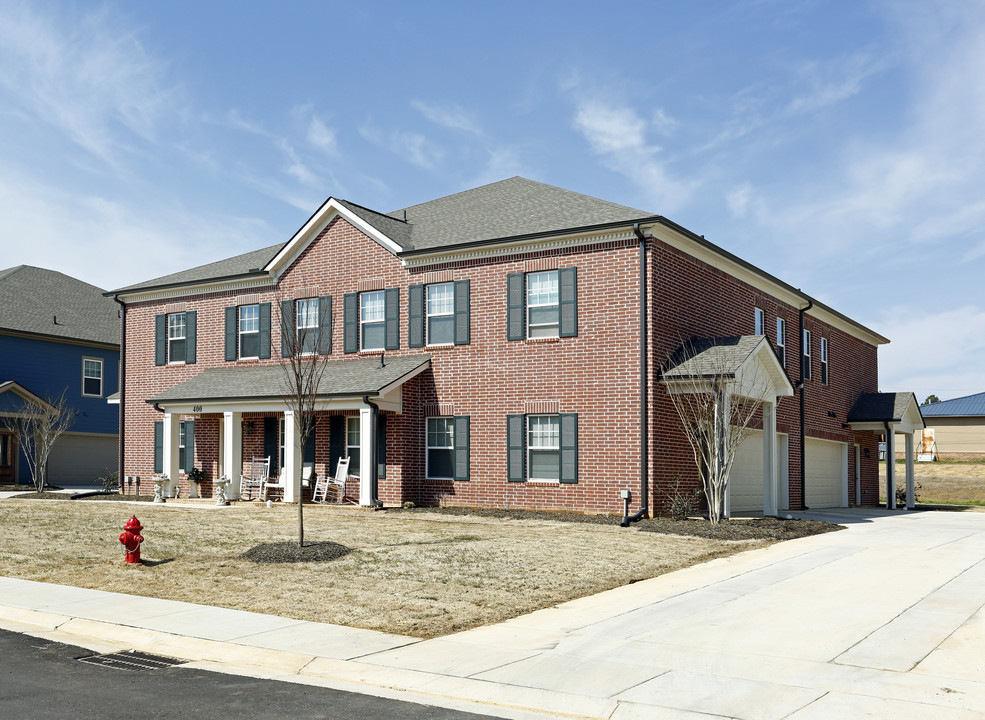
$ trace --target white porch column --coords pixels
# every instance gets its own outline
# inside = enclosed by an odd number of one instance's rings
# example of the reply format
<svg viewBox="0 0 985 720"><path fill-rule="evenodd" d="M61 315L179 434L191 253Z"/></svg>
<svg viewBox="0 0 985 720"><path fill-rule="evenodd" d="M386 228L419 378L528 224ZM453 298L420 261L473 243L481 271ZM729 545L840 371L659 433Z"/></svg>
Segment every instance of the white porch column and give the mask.
<svg viewBox="0 0 985 720"><path fill-rule="evenodd" d="M764 402L762 406L763 430L764 497L764 516L774 516L778 515L779 493L779 480L777 450L775 402Z"/></svg>
<svg viewBox="0 0 985 720"><path fill-rule="evenodd" d="M172 413L165 411L163 422L163 444L162 473L169 478L169 482L165 485L164 492L165 496L170 497L172 488L177 486L179 471L180 416L176 416Z"/></svg>
<svg viewBox="0 0 985 720"><path fill-rule="evenodd" d="M373 411L371 407L360 408L360 488L359 505L364 506L370 506L372 498L372 443L373 439L372 424Z"/></svg>
<svg viewBox="0 0 985 720"><path fill-rule="evenodd" d="M242 469L242 427L241 412L223 412L222 450L223 470L230 482L227 491L227 498L235 500L240 498L241 488L240 484Z"/></svg>
<svg viewBox="0 0 985 720"><path fill-rule="evenodd" d="M293 410L284 410L284 458L283 471L284 493L283 498L284 502L295 502L300 495L301 462L302 454L295 413Z"/></svg>
<svg viewBox="0 0 985 720"><path fill-rule="evenodd" d="M895 488L895 435L894 428L890 427L886 433L886 477L887 509L897 510Z"/></svg>
<svg viewBox="0 0 985 720"><path fill-rule="evenodd" d="M915 507L914 464L914 436L913 432L907 432L905 436L906 470L906 508L912 511Z"/></svg>

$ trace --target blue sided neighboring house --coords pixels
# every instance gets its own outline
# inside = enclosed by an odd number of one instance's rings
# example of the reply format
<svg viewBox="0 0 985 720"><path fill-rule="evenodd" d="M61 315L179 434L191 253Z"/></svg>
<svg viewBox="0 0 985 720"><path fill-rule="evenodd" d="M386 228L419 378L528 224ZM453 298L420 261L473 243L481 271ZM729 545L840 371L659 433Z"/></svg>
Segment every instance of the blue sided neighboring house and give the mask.
<svg viewBox="0 0 985 720"><path fill-rule="evenodd" d="M54 485L93 485L99 477L118 468L119 404L109 404L106 399L118 390L120 323L118 305L97 287L55 271L22 265L0 271L0 417L17 411L25 400L47 400L63 393L78 415L70 430L56 443L49 461L48 483ZM18 450L15 435L0 422L0 482L32 483L28 464Z"/></svg>

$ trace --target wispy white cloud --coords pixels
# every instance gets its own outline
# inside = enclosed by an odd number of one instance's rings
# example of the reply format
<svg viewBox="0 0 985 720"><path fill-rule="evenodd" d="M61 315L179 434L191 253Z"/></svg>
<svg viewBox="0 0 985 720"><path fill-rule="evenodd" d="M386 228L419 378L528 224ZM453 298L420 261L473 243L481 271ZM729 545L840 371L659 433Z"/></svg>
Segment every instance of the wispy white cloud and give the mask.
<svg viewBox="0 0 985 720"><path fill-rule="evenodd" d="M327 155L334 156L338 154L338 146L336 134L334 130L326 126L320 118L313 116L312 117L308 126L307 137L309 143Z"/></svg>
<svg viewBox="0 0 985 720"><path fill-rule="evenodd" d="M370 122L359 128L360 135L368 141L393 153L408 162L419 167L430 170L435 168L444 156L444 150L421 133L410 131L400 130L382 131Z"/></svg>
<svg viewBox="0 0 985 720"><path fill-rule="evenodd" d="M728 192L726 196L726 203L732 215L737 218L741 218L746 216L753 193L751 183L745 182Z"/></svg>
<svg viewBox="0 0 985 720"><path fill-rule="evenodd" d="M413 100L410 104L430 121L438 125L454 130L458 130L475 135L483 135L482 130L477 121L459 105L454 103L442 105L427 103L421 100Z"/></svg>
<svg viewBox="0 0 985 720"><path fill-rule="evenodd" d="M864 86L864 81L884 67L884 61L875 59L868 53L855 53L843 58L837 58L829 62L811 61L798 68L797 75L799 79L798 86L804 86L804 90L798 93L785 108L785 114L795 115L813 112L822 108L837 104L859 94Z"/></svg>

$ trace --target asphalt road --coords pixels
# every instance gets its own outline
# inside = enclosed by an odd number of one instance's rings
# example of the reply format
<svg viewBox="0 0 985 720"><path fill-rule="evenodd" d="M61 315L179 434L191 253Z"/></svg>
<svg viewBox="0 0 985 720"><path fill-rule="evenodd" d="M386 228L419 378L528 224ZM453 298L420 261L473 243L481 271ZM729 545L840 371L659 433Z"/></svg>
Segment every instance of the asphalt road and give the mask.
<svg viewBox="0 0 985 720"><path fill-rule="evenodd" d="M216 673L179 666L133 671L95 665L78 660L95 654L83 648L0 630L0 717L28 720L121 720L155 720L175 718L215 718L243 720L278 719L305 720L482 720L485 716L318 687Z"/></svg>

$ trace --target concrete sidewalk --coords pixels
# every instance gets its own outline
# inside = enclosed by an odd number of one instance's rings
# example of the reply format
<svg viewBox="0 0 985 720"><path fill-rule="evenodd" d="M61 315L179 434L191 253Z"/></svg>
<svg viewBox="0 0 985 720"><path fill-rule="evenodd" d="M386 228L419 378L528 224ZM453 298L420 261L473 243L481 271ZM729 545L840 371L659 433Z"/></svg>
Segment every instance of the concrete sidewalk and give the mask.
<svg viewBox="0 0 985 720"><path fill-rule="evenodd" d="M201 667L317 684L511 718L558 716L624 719L638 718L778 720L873 718L955 720L985 717L985 513L842 510L810 513L810 517L848 524L848 530L792 541L711 562L537 612L507 622L427 641L375 632L176 602L0 578L0 626L102 650L134 648L196 661Z"/></svg>

